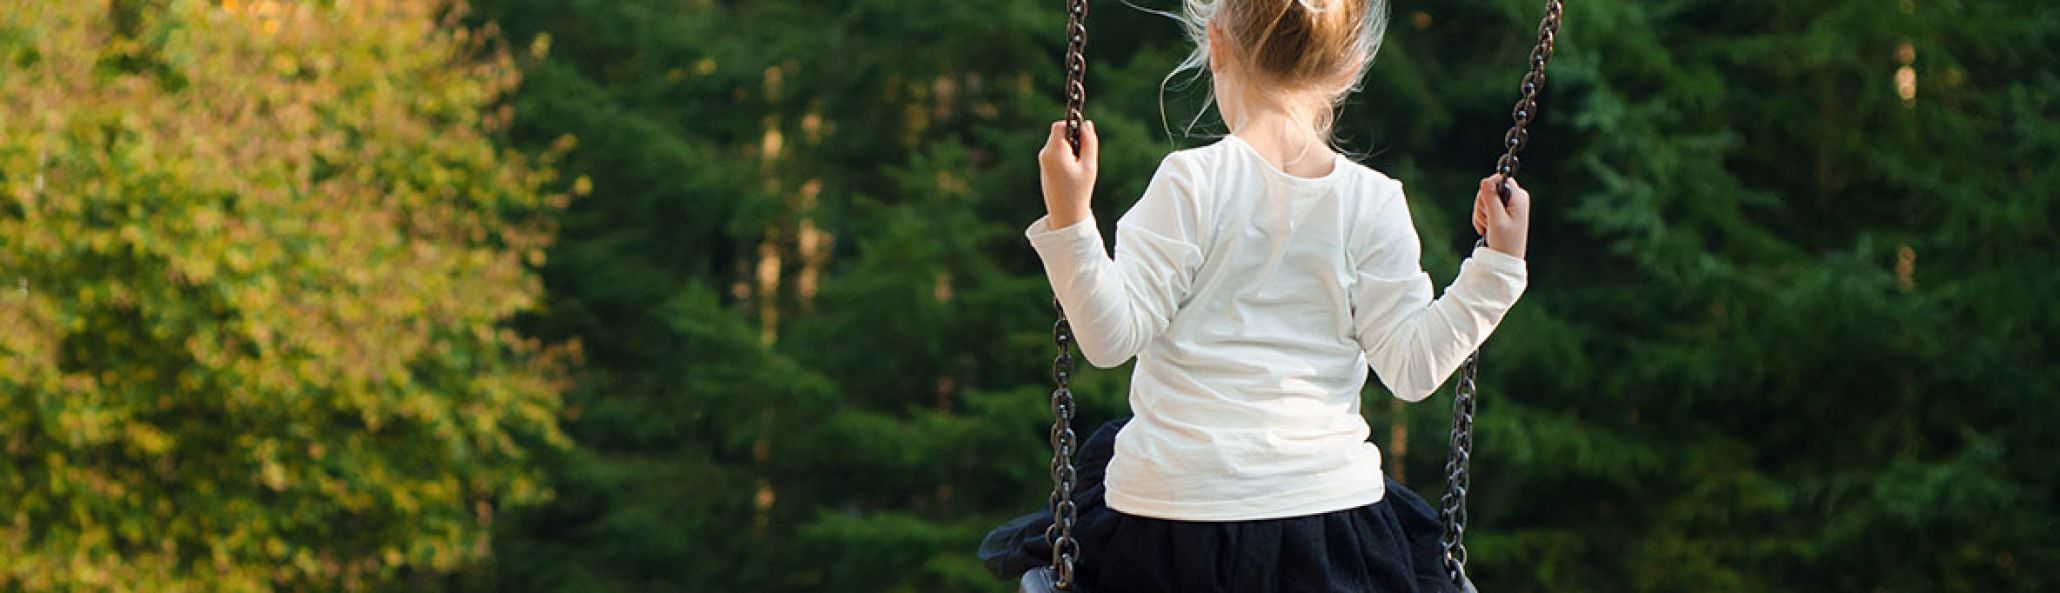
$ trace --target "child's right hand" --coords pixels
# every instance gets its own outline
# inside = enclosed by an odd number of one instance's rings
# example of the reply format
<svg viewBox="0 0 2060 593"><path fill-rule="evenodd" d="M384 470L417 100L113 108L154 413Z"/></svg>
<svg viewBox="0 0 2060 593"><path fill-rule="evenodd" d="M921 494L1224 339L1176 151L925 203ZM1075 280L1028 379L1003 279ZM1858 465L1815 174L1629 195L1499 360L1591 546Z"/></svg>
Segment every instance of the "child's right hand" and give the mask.
<svg viewBox="0 0 2060 593"><path fill-rule="evenodd" d="M1481 180L1476 198L1473 216L1474 227L1485 239L1489 248L1521 259L1525 257L1528 233L1530 198L1528 192L1512 180L1509 184L1511 191L1507 205L1501 201L1497 185L1502 183L1502 175L1495 174Z"/></svg>
<svg viewBox="0 0 2060 593"><path fill-rule="evenodd" d="M1065 228L1091 215L1090 202L1098 171L1098 139L1092 121L1085 122L1080 131L1080 149L1077 155L1066 135L1065 121L1053 122L1047 143L1039 153L1040 176L1051 228Z"/></svg>

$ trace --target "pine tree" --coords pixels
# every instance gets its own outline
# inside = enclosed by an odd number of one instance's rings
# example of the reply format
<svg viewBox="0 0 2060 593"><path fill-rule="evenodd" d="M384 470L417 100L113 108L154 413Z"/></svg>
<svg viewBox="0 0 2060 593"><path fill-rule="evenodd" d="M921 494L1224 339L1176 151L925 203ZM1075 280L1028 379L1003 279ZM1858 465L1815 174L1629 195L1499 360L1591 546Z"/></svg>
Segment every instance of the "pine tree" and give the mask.
<svg viewBox="0 0 2060 593"><path fill-rule="evenodd" d="M2057 576L2053 476L2035 458L2052 440L2035 426L2053 416L2054 370L2038 361L2052 317L2037 304L2053 292L2051 266L2053 192L2025 191L2052 178L2056 79L2034 65L2053 59L2055 12L2036 3L1626 3L1571 5L1526 177L1539 197L1530 293L1489 347L1476 495L1475 572L1494 590L1821 590L1848 591L2044 590ZM1509 95L1514 73L1477 67L1521 55L1520 36L1481 48L1475 31L1527 28L1532 2L1500 2L1488 7L1397 6L1398 30L1369 98L1399 97L1403 107L1367 109L1368 118L1423 145L1446 146L1494 136L1493 131L1449 123L1445 112L1485 113ZM1431 156L1395 166L1455 195L1480 171ZM1436 82L1412 72L1452 73Z"/></svg>

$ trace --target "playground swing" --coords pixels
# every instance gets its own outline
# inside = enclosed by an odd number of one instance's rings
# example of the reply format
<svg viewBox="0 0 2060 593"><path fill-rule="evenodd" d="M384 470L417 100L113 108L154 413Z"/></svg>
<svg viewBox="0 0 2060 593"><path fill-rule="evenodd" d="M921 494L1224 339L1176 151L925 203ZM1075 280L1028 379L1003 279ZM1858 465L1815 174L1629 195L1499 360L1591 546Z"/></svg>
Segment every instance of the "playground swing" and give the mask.
<svg viewBox="0 0 2060 593"><path fill-rule="evenodd" d="M1050 565L1026 572L1019 583L1022 593L1046 593L1071 590L1080 547L1072 534L1078 511L1071 497L1078 477L1072 460L1078 441L1071 426L1076 407L1069 384L1074 365L1071 356L1072 334L1063 308L1055 297L1052 304L1058 316L1053 331L1057 354L1053 364L1054 389L1050 399L1055 421L1048 434L1052 449L1051 474L1054 487L1049 499L1054 519L1045 534L1052 547ZM1465 570L1468 555L1462 541L1467 519L1465 500L1470 485L1469 464L1472 450L1479 350L1462 362L1456 387L1446 468L1446 489L1440 501L1440 517L1443 528L1444 567L1452 585L1464 593L1477 591ZM1545 82L1545 69L1553 51L1562 16L1562 0L1548 0L1529 59L1529 69L1520 82L1520 96L1512 111L1513 124L1503 137L1503 152L1495 166L1506 181L1515 178L1520 162L1517 155L1528 143L1528 126L1537 113L1536 97ZM1078 155L1086 94L1084 86L1087 0L1068 0L1068 40L1065 58L1065 135ZM1500 189L1504 202L1510 197L1507 181Z"/></svg>

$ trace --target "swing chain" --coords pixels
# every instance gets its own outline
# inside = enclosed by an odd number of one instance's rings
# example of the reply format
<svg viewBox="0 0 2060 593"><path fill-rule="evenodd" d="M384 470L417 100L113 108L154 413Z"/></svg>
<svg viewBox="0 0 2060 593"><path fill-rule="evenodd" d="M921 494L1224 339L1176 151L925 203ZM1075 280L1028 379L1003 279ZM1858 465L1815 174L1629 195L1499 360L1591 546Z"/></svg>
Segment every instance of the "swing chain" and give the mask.
<svg viewBox="0 0 2060 593"><path fill-rule="evenodd" d="M1452 583L1464 591L1468 586L1465 571L1467 552L1462 541L1467 520L1465 500L1470 483L1468 468L1473 443L1472 432L1475 408L1476 382L1479 354L1477 349L1461 366L1453 407L1453 423L1446 464L1446 489L1441 501L1441 517L1444 528L1442 543L1445 549L1445 567Z"/></svg>
<svg viewBox="0 0 2060 593"><path fill-rule="evenodd" d="M1074 368L1071 352L1072 334L1060 303L1054 298L1053 305L1059 316L1053 327L1053 335L1058 354L1053 363L1053 378L1058 387L1051 394L1051 406L1054 422L1049 432L1049 441L1053 454L1050 470L1054 488L1049 500L1053 513L1053 521L1046 531L1046 538L1052 545L1051 565L1054 572L1056 586L1062 590L1069 590L1074 576L1074 564L1078 557L1079 546L1072 534L1077 518L1077 506L1072 497L1077 481L1077 472L1072 461L1077 444L1077 436L1071 427L1077 407L1069 384Z"/></svg>
<svg viewBox="0 0 2060 593"><path fill-rule="evenodd" d="M1537 94L1544 86L1546 75L1545 69L1553 52L1561 20L1562 0L1549 0L1538 30L1538 39L1529 56L1529 70L1521 80L1520 87L1521 97L1511 109L1513 125L1505 134L1503 143L1505 152L1497 161L1496 172L1506 179L1514 179L1520 166L1519 152L1527 146L1529 136L1527 128L1537 114ZM1501 189L1503 200L1508 198L1508 189L1505 185Z"/></svg>
<svg viewBox="0 0 2060 593"><path fill-rule="evenodd" d="M1087 38L1086 19L1088 7L1087 0L1069 0L1068 15L1068 42L1065 57L1065 97L1066 105L1065 118L1066 134L1076 156L1080 153L1082 127L1084 122L1084 108L1086 99L1085 78L1086 62L1084 51Z"/></svg>
<svg viewBox="0 0 2060 593"><path fill-rule="evenodd" d="M1464 572L1468 554L1462 542L1467 522L1466 499L1470 487L1469 466L1473 445L1473 423L1477 402L1477 375L1480 352L1477 348L1462 364L1453 402L1452 428L1446 464L1446 488L1441 500L1441 515L1444 531L1441 543L1445 549L1444 565L1451 583L1460 591L1472 591L1474 587ZM1495 165L1505 181L1498 189L1502 200L1506 202L1510 198L1508 180L1514 179L1520 166L1518 154L1528 143L1529 136L1527 128L1537 113L1537 94L1544 87L1546 66L1553 52L1562 17L1562 0L1548 0L1545 13L1538 30L1538 38L1529 57L1529 69L1520 82L1521 97L1512 109L1513 124L1503 138L1504 152ZM1484 237L1475 246L1485 245Z"/></svg>
<svg viewBox="0 0 2060 593"><path fill-rule="evenodd" d="M1053 327L1053 337L1058 353L1053 363L1053 379L1057 386L1050 396L1054 422L1048 435L1052 450L1051 475L1054 487L1049 500L1054 519L1045 534L1052 547L1051 566L1054 586L1061 591L1072 591L1080 547L1073 535L1078 509L1072 497L1078 477L1073 461L1077 440L1072 424L1077 407L1069 384L1074 367L1071 355L1072 333L1062 305L1055 296L1052 303L1058 318ZM1086 94L1084 81L1086 66L1085 56L1087 0L1069 0L1065 68L1066 134L1076 156L1080 153Z"/></svg>

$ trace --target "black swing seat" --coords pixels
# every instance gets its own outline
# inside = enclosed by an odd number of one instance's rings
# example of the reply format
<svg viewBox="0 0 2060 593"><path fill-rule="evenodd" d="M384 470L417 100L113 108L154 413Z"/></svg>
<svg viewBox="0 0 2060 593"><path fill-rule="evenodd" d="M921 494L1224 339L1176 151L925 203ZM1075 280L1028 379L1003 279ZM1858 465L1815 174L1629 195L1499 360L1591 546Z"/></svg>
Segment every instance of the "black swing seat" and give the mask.
<svg viewBox="0 0 2060 593"><path fill-rule="evenodd" d="M1055 583L1055 575L1051 567L1046 566L1032 569L1024 573L1020 582L1020 593L1058 593Z"/></svg>
<svg viewBox="0 0 2060 593"><path fill-rule="evenodd" d="M1055 583L1054 571L1048 565L1032 569L1024 573L1020 581L1019 593L1059 593ZM1463 577L1458 593L1479 593L1469 577Z"/></svg>

